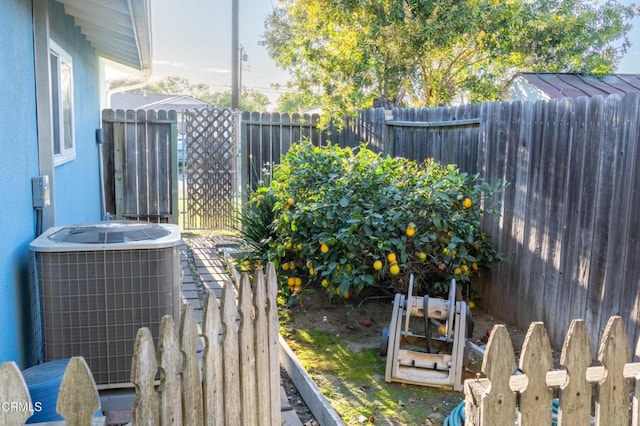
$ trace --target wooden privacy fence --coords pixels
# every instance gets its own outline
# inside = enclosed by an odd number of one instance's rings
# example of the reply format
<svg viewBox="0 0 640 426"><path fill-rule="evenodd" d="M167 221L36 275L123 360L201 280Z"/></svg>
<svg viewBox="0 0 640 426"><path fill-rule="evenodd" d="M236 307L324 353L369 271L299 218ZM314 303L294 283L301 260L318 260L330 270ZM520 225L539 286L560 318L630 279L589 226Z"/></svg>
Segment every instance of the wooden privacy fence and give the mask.
<svg viewBox="0 0 640 426"><path fill-rule="evenodd" d="M244 111L241 116L241 124L240 133L241 137L242 179L245 184L243 190L247 188L255 188L262 177L262 170L265 166L279 163L281 156L287 152L293 143L307 139L318 145L325 145L328 139L327 133L322 131L318 128L319 114L313 114L261 113Z"/></svg>
<svg viewBox="0 0 640 426"><path fill-rule="evenodd" d="M352 147L364 141L376 151L421 161L430 156L441 162L457 164L463 172L478 173L491 183L502 178L510 184L498 197L502 207L499 215L484 217L483 227L505 258L492 273L474 278L474 285L488 311L522 327L534 321L544 321L552 344L560 345L571 318L583 318L591 337L592 351L601 337L609 316L617 314L629 319L627 326L630 344L640 337L640 236L640 172L640 94L600 97L530 102L495 102L449 107L360 111L359 116L346 120L341 130L329 129L326 135L318 138L318 143L332 142ZM269 120L284 123L283 116L262 115L251 136L252 173L257 173L265 162L277 163L290 144L287 134L299 134L282 124L268 126Z"/></svg>
<svg viewBox="0 0 640 426"><path fill-rule="evenodd" d="M94 379L83 357L72 357L68 363L60 385L55 411L65 420L67 425L74 426L80 426L91 425L95 413L100 407L100 400ZM23 425L36 412L44 409L52 413L52 407L44 407L42 401L33 401L23 377L15 362L5 362L0 367L0 425Z"/></svg>
<svg viewBox="0 0 640 426"><path fill-rule="evenodd" d="M457 163L464 172L476 173L478 165L478 140L481 104L453 107L402 109L389 111L379 108L358 111L357 115L345 118L339 127L333 124L324 129L319 128L319 114L301 114L242 112L241 129L243 169L242 177L253 189L261 178L261 172L265 165L279 164L282 155L288 151L292 144L306 139L319 146L330 143L342 146L356 147L364 143L373 151L420 161L432 157L444 162Z"/></svg>
<svg viewBox="0 0 640 426"><path fill-rule="evenodd" d="M178 223L177 116L177 111L113 110L103 110L102 115L102 125L104 133L104 142L102 147L104 191L104 209L112 218L119 219L145 220L162 223Z"/></svg>
<svg viewBox="0 0 640 426"><path fill-rule="evenodd" d="M199 356L200 335L191 305L184 305L178 332L170 315L162 319L156 353L151 335L147 328L141 328L138 332L132 364L131 379L137 391L132 414L133 425L257 425L280 425L280 375L277 308L276 304L277 278L273 264L268 264L266 278L261 269L254 271L253 288L246 273L236 280L239 291L237 304L233 285L225 286L219 306L213 293L208 293L205 305L202 329L205 350ZM156 391L155 380L158 375L161 381Z"/></svg>
<svg viewBox="0 0 640 426"><path fill-rule="evenodd" d="M504 179L510 183L501 196L501 216L485 217L483 227L506 257L477 287L485 308L522 327L533 321L544 321L553 345L560 345L572 318L583 318L591 338L592 352L600 339L610 315L619 315L626 319L630 346L640 338L640 287L638 279L640 273L640 188L640 93L621 96L568 99L531 103L514 102L482 104L478 171L489 181Z"/></svg>
<svg viewBox="0 0 640 426"><path fill-rule="evenodd" d="M584 322L580 320L573 320L565 339L560 360L562 369L554 370L550 343L543 323L535 322L531 324L525 339L517 369L512 344L505 327L499 324L493 328L483 359L482 370L486 378L466 380L464 385L466 426L513 426L516 422L520 426L549 426L552 421L552 405L557 406L557 425L628 426L631 415L631 425L640 425L640 363L629 363L629 346L622 318L614 315L607 323L597 356L600 365L593 366L588 334ZM636 355L640 355L640 341L636 349ZM557 397L556 405L551 401Z"/></svg>

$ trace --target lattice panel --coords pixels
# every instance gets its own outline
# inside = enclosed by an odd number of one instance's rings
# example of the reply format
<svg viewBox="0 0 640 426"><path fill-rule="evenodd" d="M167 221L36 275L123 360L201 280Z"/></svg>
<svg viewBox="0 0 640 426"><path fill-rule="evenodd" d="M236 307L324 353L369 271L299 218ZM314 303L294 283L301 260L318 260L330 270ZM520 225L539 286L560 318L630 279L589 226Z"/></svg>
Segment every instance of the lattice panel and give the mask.
<svg viewBox="0 0 640 426"><path fill-rule="evenodd" d="M232 229L237 211L237 171L236 167L237 151L235 140L235 114L229 109L208 108L200 110L184 112L186 138L185 153L185 169L186 209L183 226L188 229Z"/></svg>

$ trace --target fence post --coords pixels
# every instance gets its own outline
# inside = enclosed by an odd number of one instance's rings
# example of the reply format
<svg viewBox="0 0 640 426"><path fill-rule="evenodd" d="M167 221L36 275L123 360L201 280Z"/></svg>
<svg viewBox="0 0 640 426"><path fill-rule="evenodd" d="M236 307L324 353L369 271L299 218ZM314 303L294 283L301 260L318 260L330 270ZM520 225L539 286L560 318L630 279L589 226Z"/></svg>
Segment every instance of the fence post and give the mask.
<svg viewBox="0 0 640 426"><path fill-rule="evenodd" d="M157 369L156 354L150 330L145 327L138 329L133 355L131 373L131 381L135 386L136 394L132 410L131 418L133 426L142 425L151 426L155 426L159 424L159 403L158 396L154 388L154 382Z"/></svg>
<svg viewBox="0 0 640 426"><path fill-rule="evenodd" d="M635 376L635 390L633 395L632 416L632 426L640 426L640 403L639 399L640 391L640 373ZM640 340L639 338L636 344L635 355L636 357L640 357Z"/></svg>
<svg viewBox="0 0 640 426"><path fill-rule="evenodd" d="M67 366L60 385L56 409L59 414L64 418L67 426L83 426L91 423L91 419L100 407L100 400L96 385L91 372L83 357L76 356L71 358Z"/></svg>
<svg viewBox="0 0 640 426"><path fill-rule="evenodd" d="M125 132L127 125L125 117L125 111L121 110L117 110L115 120L113 123L113 149L114 161L113 165L114 169L114 182L115 204L114 219L122 219L122 215L124 210L124 156L125 148L124 146L126 137Z"/></svg>
<svg viewBox="0 0 640 426"><path fill-rule="evenodd" d="M182 356L180 351L175 329L175 323L172 317L168 315L162 318L160 326L157 355L159 367L161 373L161 382L158 390L160 399L160 421L163 426L172 425L182 425L182 410L181 387L181 380L180 376L182 365Z"/></svg>
<svg viewBox="0 0 640 426"><path fill-rule="evenodd" d="M178 188L179 177L178 152L178 142L177 117L178 119L177 111L172 110L168 112L168 118L171 122L170 127L170 149L171 167L170 165L171 174L170 178L171 182L171 223L178 224L180 223L179 191Z"/></svg>
<svg viewBox="0 0 640 426"><path fill-rule="evenodd" d="M202 387L200 367L197 355L199 336L197 325L193 312L193 307L187 303L183 305L180 328L180 347L183 358L182 383L182 401L183 421L185 425L189 425L198 426L203 425L203 410Z"/></svg>
<svg viewBox="0 0 640 426"><path fill-rule="evenodd" d="M381 121L382 123L381 128L382 126L382 151L384 155L391 155L395 152L394 139L394 126L387 124L387 121L393 120L395 113L396 115L397 109L394 108L387 113L386 109Z"/></svg>
<svg viewBox="0 0 640 426"><path fill-rule="evenodd" d="M244 111L239 119L239 133L240 145L239 149L240 161L240 175L239 182L241 194L241 206L246 206L248 199L248 193L250 189L253 189L253 183L251 179L249 169L250 165L249 138L248 131L249 127L247 122L250 118L250 112Z"/></svg>
<svg viewBox="0 0 640 426"><path fill-rule="evenodd" d="M492 330L484 356L482 371L490 379L490 387L489 392L481 396L480 408L481 412L480 426L512 426L515 422L516 394L510 389L509 380L516 367L512 343L505 325L495 325Z"/></svg>
<svg viewBox="0 0 640 426"><path fill-rule="evenodd" d="M254 283L256 314L255 322L256 338L256 370L258 373L257 381L258 397L258 419L260 425L269 426L273 424L271 420L270 383L269 380L270 374L261 374L270 371L269 356L269 333L267 313L267 309L266 290L263 270L260 268L255 270L254 275Z"/></svg>
<svg viewBox="0 0 640 426"><path fill-rule="evenodd" d="M279 340L278 315L277 301L278 289L278 282L274 264L270 261L267 265L267 279L266 283L267 301L267 310L269 329L269 360L270 366L269 370L271 374L270 379L270 394L271 408L272 424L281 424L280 398L276 395L280 395L280 364L279 355L280 351Z"/></svg>
<svg viewBox="0 0 640 426"><path fill-rule="evenodd" d="M598 355L598 359L606 369L605 378L599 383L598 398L596 405L596 424L601 425L607 424L616 425L628 425L628 390L623 372L626 362L629 358L629 352L628 341L624 325L620 316L613 316L609 320L605 329Z"/></svg>
<svg viewBox="0 0 640 426"><path fill-rule="evenodd" d="M239 403L241 396L239 376L238 373L240 368L238 344L237 308L233 286L229 284L224 287L222 297L222 305L221 310L224 327L223 344L224 376L224 424L227 426L239 426L243 424L242 419L241 405Z"/></svg>
<svg viewBox="0 0 640 426"><path fill-rule="evenodd" d="M591 386L586 377L586 371L592 361L590 345L587 330L583 320L572 320L570 327L564 343L560 360L560 364L566 369L569 379L560 389L560 401L558 415L558 424L579 425L585 425L590 424Z"/></svg>
<svg viewBox="0 0 640 426"><path fill-rule="evenodd" d="M520 369L526 374L528 381L526 389L521 393L520 400L519 425L534 425L547 426L551 424L552 390L546 385L546 373L553 368L553 362L549 340L546 331L542 322L533 322L529 328L523 346L520 359Z"/></svg>
<svg viewBox="0 0 640 426"><path fill-rule="evenodd" d="M27 386L16 363L12 361L2 363L0 367L0 402L11 401L29 404L30 407L32 403ZM32 416L31 412L27 410L0 410L0 424L7 425L21 425L25 423L28 418Z"/></svg>
<svg viewBox="0 0 640 426"><path fill-rule="evenodd" d="M205 342L205 347L203 357L203 391L204 413L205 424L215 426L224 426L223 373L224 375L221 343L219 337L222 327L220 315L220 310L215 293L208 291L204 307L204 311L203 330Z"/></svg>
<svg viewBox="0 0 640 426"><path fill-rule="evenodd" d="M249 425L258 425L257 409L256 366L253 314L254 309L252 297L251 284L247 273L243 273L239 285L239 298L240 328L239 332L240 350L240 364L242 367L240 371L242 401L243 423Z"/></svg>

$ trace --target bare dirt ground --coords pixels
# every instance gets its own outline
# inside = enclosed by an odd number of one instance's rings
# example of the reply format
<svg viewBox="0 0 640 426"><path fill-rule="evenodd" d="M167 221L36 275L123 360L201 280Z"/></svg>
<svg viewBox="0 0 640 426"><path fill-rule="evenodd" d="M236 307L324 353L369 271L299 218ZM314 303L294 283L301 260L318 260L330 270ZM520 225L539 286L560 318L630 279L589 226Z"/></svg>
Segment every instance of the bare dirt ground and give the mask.
<svg viewBox="0 0 640 426"><path fill-rule="evenodd" d="M344 334L346 339L349 334L356 332L360 338L357 343L352 343L354 350L359 349L363 346L370 347L380 345L382 328L389 326L393 304L393 295L383 296L366 296L349 300L340 299L332 301L325 295L320 292L303 294L299 302L290 309L293 316L295 327L303 329L309 327L334 335ZM471 340L478 345L485 345L493 325L504 324L508 329L517 357L522 346L526 332L478 309L473 309L472 314L474 325L474 331Z"/></svg>
<svg viewBox="0 0 640 426"><path fill-rule="evenodd" d="M347 300L339 299L331 301L322 291L312 291L304 292L298 302L286 311L290 316L290 322L287 326L290 330L301 329L314 329L340 338L343 345L356 352L369 348L379 348L381 344L381 336L383 328L388 327L390 322L393 304L393 294L360 297ZM477 309L473 309L472 314L475 325L471 341L481 346L485 344L490 331L495 324L506 324L514 346L514 351L518 358L525 336L525 332ZM292 405L305 425L315 425L313 417L297 394L294 387L290 385L291 391L289 398ZM480 371L482 358L471 351L467 351L464 372L465 378L474 378ZM383 422L379 424L395 424ZM287 388L285 377L285 388Z"/></svg>

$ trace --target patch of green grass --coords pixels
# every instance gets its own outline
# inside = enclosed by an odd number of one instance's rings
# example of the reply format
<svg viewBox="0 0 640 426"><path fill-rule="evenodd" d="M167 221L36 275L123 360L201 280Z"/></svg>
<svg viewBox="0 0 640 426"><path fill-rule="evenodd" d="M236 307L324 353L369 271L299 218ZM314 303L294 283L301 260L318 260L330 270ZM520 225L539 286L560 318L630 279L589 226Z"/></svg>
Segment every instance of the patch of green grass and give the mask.
<svg viewBox="0 0 640 426"><path fill-rule="evenodd" d="M357 351L349 350L340 337L312 329L304 330L297 329L289 335L289 343L302 365L332 406L347 424L373 421L377 424L414 425L430 424L441 424L445 417L463 399L461 394L446 391L433 388L384 382L385 359L379 356L377 349L367 348Z"/></svg>

